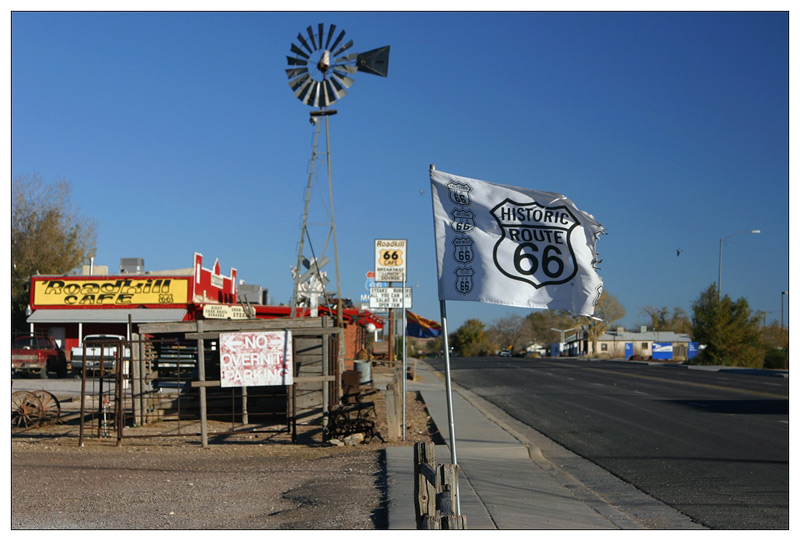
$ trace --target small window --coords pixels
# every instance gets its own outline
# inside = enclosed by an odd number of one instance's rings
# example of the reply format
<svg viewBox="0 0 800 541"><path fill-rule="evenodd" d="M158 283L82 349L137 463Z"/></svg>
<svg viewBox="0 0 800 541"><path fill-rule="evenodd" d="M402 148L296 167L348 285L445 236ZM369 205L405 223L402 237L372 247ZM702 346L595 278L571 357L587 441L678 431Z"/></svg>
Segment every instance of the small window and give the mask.
<svg viewBox="0 0 800 541"><path fill-rule="evenodd" d="M643 342L641 346L642 349L649 349L649 344L647 342Z"/></svg>
<svg viewBox="0 0 800 541"><path fill-rule="evenodd" d="M602 345L601 343L601 351L607 351L608 349L607 344L603 343Z"/></svg>

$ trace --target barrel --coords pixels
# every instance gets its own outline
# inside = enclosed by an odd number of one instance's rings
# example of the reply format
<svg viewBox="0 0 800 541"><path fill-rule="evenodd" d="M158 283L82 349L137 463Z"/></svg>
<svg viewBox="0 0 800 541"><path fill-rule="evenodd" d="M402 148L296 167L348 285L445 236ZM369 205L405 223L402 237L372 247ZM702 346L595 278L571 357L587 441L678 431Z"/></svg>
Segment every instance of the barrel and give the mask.
<svg viewBox="0 0 800 541"><path fill-rule="evenodd" d="M371 361L367 360L354 360L354 369L361 374L360 383L361 385L371 383L372 379L371 374Z"/></svg>

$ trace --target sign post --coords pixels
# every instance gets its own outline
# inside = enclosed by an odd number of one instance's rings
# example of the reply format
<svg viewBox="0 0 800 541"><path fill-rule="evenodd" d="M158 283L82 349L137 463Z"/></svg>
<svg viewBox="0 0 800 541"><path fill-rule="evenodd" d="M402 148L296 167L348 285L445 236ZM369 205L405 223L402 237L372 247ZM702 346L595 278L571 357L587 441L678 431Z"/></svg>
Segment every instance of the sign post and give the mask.
<svg viewBox="0 0 800 541"><path fill-rule="evenodd" d="M406 410L406 308L411 306L410 290L406 286L407 241L403 239L391 239L385 240L375 239L375 282L399 282L402 287L399 293L393 288L370 288L370 308L389 308L390 323L394 317L392 311L395 307L402 309L402 338L403 342L402 351L402 439L405 440ZM393 354L391 341L389 342L391 360ZM373 289L375 297L373 303Z"/></svg>

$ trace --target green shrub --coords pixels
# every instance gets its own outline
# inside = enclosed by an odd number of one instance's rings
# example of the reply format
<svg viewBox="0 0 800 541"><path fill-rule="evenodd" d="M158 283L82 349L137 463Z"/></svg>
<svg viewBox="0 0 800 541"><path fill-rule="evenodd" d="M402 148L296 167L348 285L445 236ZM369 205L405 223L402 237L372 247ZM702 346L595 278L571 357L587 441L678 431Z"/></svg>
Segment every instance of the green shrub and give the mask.
<svg viewBox="0 0 800 541"><path fill-rule="evenodd" d="M766 352L764 360L764 368L771 369L788 369L789 358L788 349L772 348Z"/></svg>

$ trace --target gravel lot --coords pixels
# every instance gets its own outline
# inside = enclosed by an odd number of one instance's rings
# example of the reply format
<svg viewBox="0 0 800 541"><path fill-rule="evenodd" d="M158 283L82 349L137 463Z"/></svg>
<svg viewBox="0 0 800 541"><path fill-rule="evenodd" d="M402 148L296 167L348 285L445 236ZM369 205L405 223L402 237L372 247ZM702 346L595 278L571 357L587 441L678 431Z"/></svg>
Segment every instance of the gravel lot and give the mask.
<svg viewBox="0 0 800 541"><path fill-rule="evenodd" d="M415 393L408 393L406 442L385 443L377 436L368 444L337 446L322 442L319 427L298 427L298 442L292 443L288 434L263 432L214 436L213 431L229 431L230 425L210 425L209 446L203 449L199 436L183 436L125 439L118 448L114 438L85 438L85 447L78 447L78 426L72 422L11 433L11 509L12 529L383 529L387 528L384 450L387 445L412 445L417 441L431 441L435 431L423 404ZM382 390L371 397L376 403L378 431L386 439L384 394ZM148 430L169 431L167 424L126 430L126 437Z"/></svg>

